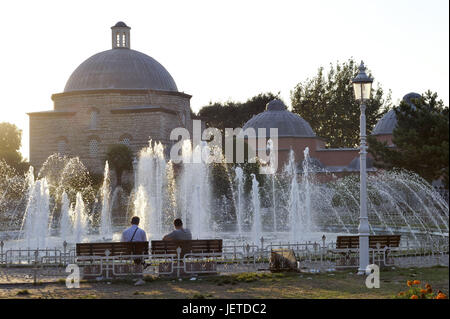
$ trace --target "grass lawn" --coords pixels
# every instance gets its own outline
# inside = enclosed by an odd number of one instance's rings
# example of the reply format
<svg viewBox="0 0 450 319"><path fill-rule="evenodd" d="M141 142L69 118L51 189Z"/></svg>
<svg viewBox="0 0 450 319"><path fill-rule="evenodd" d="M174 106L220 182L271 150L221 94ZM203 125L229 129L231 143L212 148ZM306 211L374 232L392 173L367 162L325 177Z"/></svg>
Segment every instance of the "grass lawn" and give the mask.
<svg viewBox="0 0 450 319"><path fill-rule="evenodd" d="M44 283L34 286L30 284L0 284L0 298L131 298L135 299L146 298L247 298L255 299L262 298L392 298L401 291L407 289L406 280L420 280L423 284L430 283L435 290L439 289L448 295L449 289L449 267L432 267L430 268L381 269L379 289L368 289L365 285L365 277L356 275L353 271L339 271L331 273L314 274L300 273L250 273L215 276L200 276L194 282L185 277L182 281L171 279L166 279L150 277L145 277L146 283L142 286L135 286L132 280L119 280L107 282L82 282L79 289L66 289L65 284L65 279L61 279L57 282Z"/></svg>

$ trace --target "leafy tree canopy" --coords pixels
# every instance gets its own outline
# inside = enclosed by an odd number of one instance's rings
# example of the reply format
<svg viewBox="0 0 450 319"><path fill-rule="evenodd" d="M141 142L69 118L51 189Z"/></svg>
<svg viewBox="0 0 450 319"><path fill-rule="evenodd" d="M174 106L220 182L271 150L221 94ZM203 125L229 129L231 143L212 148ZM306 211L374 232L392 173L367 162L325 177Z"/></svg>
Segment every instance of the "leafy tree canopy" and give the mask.
<svg viewBox="0 0 450 319"><path fill-rule="evenodd" d="M27 171L29 164L25 162L19 150L21 146L21 141L22 131L18 129L16 125L6 122L2 122L0 125L0 159L4 160L7 164L16 170L19 174L23 174Z"/></svg>
<svg viewBox="0 0 450 319"><path fill-rule="evenodd" d="M133 154L130 148L123 144L113 144L108 147L106 154L106 161L108 161L109 165L115 172L117 185L122 185L122 175L124 171L128 171L132 170Z"/></svg>
<svg viewBox="0 0 450 319"><path fill-rule="evenodd" d="M299 83L291 93L291 99L293 111L298 114L309 123L317 135L325 139L327 147L335 148L348 147L356 147L359 143L360 121L360 106L359 102L355 100L353 88L351 81L358 72L358 64L353 59L349 59L347 62L332 64L326 74L323 67L319 68L316 76ZM391 97L390 90L386 96L380 85L372 89L372 98L366 102L366 114L367 130L369 134L371 129L390 107Z"/></svg>
<svg viewBox="0 0 450 319"><path fill-rule="evenodd" d="M253 97L242 103L238 102L229 101L225 103L221 103L217 102L203 107L199 110L198 114L206 124L206 127L212 127L217 128L223 132L224 132L225 128L233 128L242 127L252 116L264 111L267 103L276 98L278 98L279 92L277 95L270 93L262 93Z"/></svg>
<svg viewBox="0 0 450 319"><path fill-rule="evenodd" d="M375 165L382 168L402 168L415 172L430 182L434 180L442 177L447 188L448 188L449 162L449 107L445 106L442 100L438 100L438 94L428 91L420 98L411 100L413 106L402 100L399 106L394 108L397 119L397 125L393 132L393 144L397 147L393 148L388 146L386 142L379 142L372 136L369 137L369 152L375 157Z"/></svg>

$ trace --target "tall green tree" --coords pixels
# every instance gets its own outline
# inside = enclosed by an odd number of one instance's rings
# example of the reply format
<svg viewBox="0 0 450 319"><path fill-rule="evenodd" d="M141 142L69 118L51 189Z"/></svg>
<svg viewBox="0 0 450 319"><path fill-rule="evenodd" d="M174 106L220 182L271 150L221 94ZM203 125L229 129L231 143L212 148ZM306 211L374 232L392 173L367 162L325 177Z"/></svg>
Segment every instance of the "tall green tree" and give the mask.
<svg viewBox="0 0 450 319"><path fill-rule="evenodd" d="M245 102L239 102L229 101L225 103L221 103L217 102L203 107L199 110L198 114L205 123L207 127L212 127L217 128L223 132L224 132L225 128L233 128L242 127L252 116L264 111L267 103L279 96L269 92L270 93L261 93L249 99Z"/></svg>
<svg viewBox="0 0 450 319"><path fill-rule="evenodd" d="M359 142L359 128L360 107L359 102L355 101L353 88L351 81L358 72L358 64L353 59L349 59L347 62L331 64L329 70L325 73L324 67L320 67L315 77L311 78L299 83L291 93L291 99L293 111L298 114L308 122L317 135L325 139L327 147L337 148L346 147L356 147ZM366 114L367 130L369 134L371 129L390 107L391 96L390 92L385 96L383 89L378 84L377 88L373 88L372 93L372 97L366 104Z"/></svg>
<svg viewBox="0 0 450 319"><path fill-rule="evenodd" d="M122 185L122 176L124 171L128 171L132 170L133 154L130 148L123 144L113 144L108 147L105 158L109 165L114 171L116 175L116 182L118 186Z"/></svg>
<svg viewBox="0 0 450 319"><path fill-rule="evenodd" d="M22 174L26 172L29 166L29 164L22 158L22 154L20 152L22 132L16 125L6 122L2 122L0 125L0 159L4 160L7 164L13 168L20 174Z"/></svg>
<svg viewBox="0 0 450 319"><path fill-rule="evenodd" d="M379 142L373 136L369 137L369 152L375 157L375 165L382 168L403 168L417 173L429 182L442 177L447 188L449 183L449 107L445 106L442 100L438 100L438 94L428 91L419 98L411 100L413 106L404 101L401 102L399 106L394 108L397 119L397 125L393 132L393 143L396 148L388 147L387 142Z"/></svg>

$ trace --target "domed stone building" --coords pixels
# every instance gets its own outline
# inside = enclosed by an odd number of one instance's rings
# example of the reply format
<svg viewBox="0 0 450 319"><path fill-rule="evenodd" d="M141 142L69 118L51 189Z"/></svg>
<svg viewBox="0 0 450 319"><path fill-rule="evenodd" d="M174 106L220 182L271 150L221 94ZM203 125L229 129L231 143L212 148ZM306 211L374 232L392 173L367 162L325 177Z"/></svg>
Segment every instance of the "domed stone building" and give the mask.
<svg viewBox="0 0 450 319"><path fill-rule="evenodd" d="M254 128L257 137L258 129L264 129L266 137L270 136L270 128L278 128L278 169L282 168L289 158L289 153L291 149L294 151L297 163L304 159L304 150L308 146L310 156L317 169L339 174L344 173L359 172L360 168L359 153L359 148L325 148L325 141L316 135L309 123L298 115L290 112L281 100L275 99L267 104L265 111L254 116L244 125L243 129ZM397 123L396 115L394 110L389 110L378 122L373 129L371 134L376 137L378 141L387 141L390 147L395 147L392 142L393 132ZM406 95L402 98L414 108L413 99L420 98L420 94L411 92ZM367 167L368 171L374 171L373 160L369 152L367 159ZM249 142L254 137L246 137Z"/></svg>
<svg viewBox="0 0 450 319"><path fill-rule="evenodd" d="M161 142L167 146L173 143L168 139L173 128L184 127L192 132L192 126L190 102L191 95L178 91L177 85L168 71L153 58L130 47L130 28L124 22L118 22L112 29L112 49L95 54L79 65L68 79L63 92L52 95L54 110L29 113L30 121L30 163L38 170L48 156L56 152L70 156L78 156L91 172L100 173L103 169L105 152L109 144L122 143L129 146L135 154L143 147L147 146L150 139Z"/></svg>
<svg viewBox="0 0 450 319"><path fill-rule="evenodd" d="M267 138L270 134L270 128L278 128L278 169L280 170L288 160L291 148L295 155L296 162L301 162L304 158L304 151L307 146L309 149L309 154L316 169L339 174L344 174L354 172L359 172L359 148L325 148L325 141L316 135L309 123L298 115L290 112L282 101L276 99L268 103L265 111L254 116L244 125L243 129L253 128L257 136L258 129L265 129L265 135ZM367 161L367 168L369 171L374 170L373 164L373 160L369 157ZM250 142L252 137L246 138Z"/></svg>
<svg viewBox="0 0 450 319"><path fill-rule="evenodd" d="M312 151L324 145L323 140L316 136L309 123L302 118L297 114L290 112L281 100L275 99L268 103L265 111L253 116L250 120L247 121L243 127L244 131L250 128L254 128L257 139L258 135L258 130L264 129L266 138L270 136L270 128L278 128L278 163L285 163L289 157L289 153L291 149L297 154L303 154L304 147L309 147ZM247 138L250 141L253 137L251 136Z"/></svg>

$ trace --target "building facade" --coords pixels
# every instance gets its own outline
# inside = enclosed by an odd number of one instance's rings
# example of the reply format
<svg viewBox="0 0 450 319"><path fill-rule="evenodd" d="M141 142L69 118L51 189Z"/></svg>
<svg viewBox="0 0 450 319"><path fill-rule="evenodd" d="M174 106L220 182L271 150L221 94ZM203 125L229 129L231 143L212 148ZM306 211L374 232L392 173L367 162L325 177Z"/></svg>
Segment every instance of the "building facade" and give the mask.
<svg viewBox="0 0 450 319"><path fill-rule="evenodd" d="M149 140L158 141L167 146L171 144L170 133L175 127L184 127L192 131L190 100L191 96L178 90L174 80L167 70L154 59L145 54L130 48L130 29L124 22L119 22L112 28L112 49L95 54L82 63L72 74L66 84L63 92L51 95L55 107L49 111L28 113L30 120L30 163L37 171L47 158L54 153L70 156L78 156L91 172L102 173L106 150L109 145L120 143L128 145L135 154L142 148L148 145Z"/></svg>

